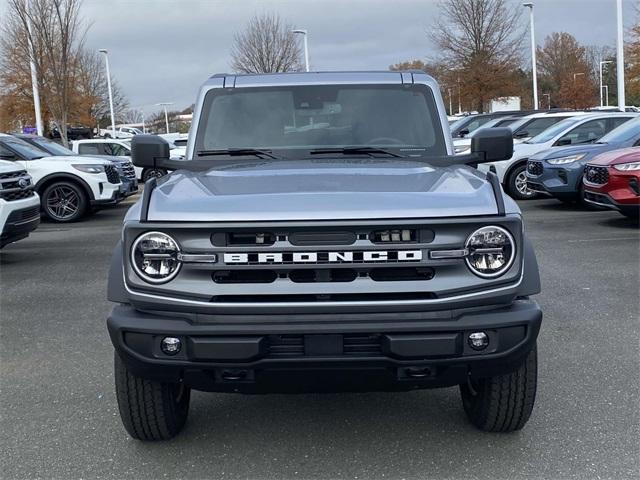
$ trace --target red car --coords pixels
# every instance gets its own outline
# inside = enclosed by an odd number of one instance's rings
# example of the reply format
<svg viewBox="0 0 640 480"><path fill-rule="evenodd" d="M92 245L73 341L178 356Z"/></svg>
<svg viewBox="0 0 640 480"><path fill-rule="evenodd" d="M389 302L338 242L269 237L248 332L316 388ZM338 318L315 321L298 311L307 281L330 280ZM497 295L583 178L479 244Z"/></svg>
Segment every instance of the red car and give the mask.
<svg viewBox="0 0 640 480"><path fill-rule="evenodd" d="M583 181L586 201L593 204L617 210L624 215L633 218L638 219L640 212L640 147L631 147L607 152L597 156L585 166Z"/></svg>

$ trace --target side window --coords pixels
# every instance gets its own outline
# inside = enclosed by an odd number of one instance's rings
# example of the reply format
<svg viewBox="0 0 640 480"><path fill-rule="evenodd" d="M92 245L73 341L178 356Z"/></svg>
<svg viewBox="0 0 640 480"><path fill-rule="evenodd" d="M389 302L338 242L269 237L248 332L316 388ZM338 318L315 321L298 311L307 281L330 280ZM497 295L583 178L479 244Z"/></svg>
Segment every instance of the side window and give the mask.
<svg viewBox="0 0 640 480"><path fill-rule="evenodd" d="M84 143L79 145L78 150L79 154L84 155L99 155L100 153L98 144L94 144Z"/></svg>
<svg viewBox="0 0 640 480"><path fill-rule="evenodd" d="M611 117L609 126L608 131L612 130L618 127L631 119L630 117L618 117L616 118L612 118Z"/></svg>
<svg viewBox="0 0 640 480"><path fill-rule="evenodd" d="M537 135L556 123L562 120L567 117L548 117L544 118L538 118L534 119L526 125L522 126L518 131L526 131L528 135L526 136L532 137Z"/></svg>
<svg viewBox="0 0 640 480"><path fill-rule="evenodd" d="M607 132L606 123L607 123L606 119L601 119L597 120L592 120L584 123L576 127L559 139L556 143L556 145L567 145L591 143L597 140Z"/></svg>
<svg viewBox="0 0 640 480"><path fill-rule="evenodd" d="M16 158L16 155L10 150L0 143L0 158L1 158L5 160L7 159Z"/></svg>
<svg viewBox="0 0 640 480"><path fill-rule="evenodd" d="M129 155L127 149L121 145L116 143L105 143L103 144L106 155L117 156L125 156Z"/></svg>

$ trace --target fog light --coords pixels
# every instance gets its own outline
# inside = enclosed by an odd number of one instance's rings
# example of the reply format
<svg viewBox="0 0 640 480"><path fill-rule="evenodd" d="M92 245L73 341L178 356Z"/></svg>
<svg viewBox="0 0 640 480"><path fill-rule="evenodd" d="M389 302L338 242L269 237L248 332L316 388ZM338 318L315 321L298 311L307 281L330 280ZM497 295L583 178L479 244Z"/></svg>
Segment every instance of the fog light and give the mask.
<svg viewBox="0 0 640 480"><path fill-rule="evenodd" d="M161 342L161 349L165 354L170 355L175 355L180 352L181 348L181 342L179 338L173 337L165 337Z"/></svg>
<svg viewBox="0 0 640 480"><path fill-rule="evenodd" d="M486 333L482 332L475 332L468 335L468 343L471 348L475 350L482 350L486 348L489 344L489 339Z"/></svg>

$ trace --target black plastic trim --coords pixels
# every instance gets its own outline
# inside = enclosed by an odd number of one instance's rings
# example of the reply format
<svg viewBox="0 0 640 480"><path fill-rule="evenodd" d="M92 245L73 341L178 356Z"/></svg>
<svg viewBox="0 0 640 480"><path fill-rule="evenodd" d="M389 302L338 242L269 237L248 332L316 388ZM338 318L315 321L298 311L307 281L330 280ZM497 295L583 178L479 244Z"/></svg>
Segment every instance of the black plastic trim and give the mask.
<svg viewBox="0 0 640 480"><path fill-rule="evenodd" d="M492 188L496 202L497 210L499 216L505 216L505 205L503 196L502 191L498 177L494 172L490 171L486 173L486 177L490 184Z"/></svg>
<svg viewBox="0 0 640 480"><path fill-rule="evenodd" d="M141 206L140 221L143 222L147 222L151 197L153 191L157 185L157 178L153 177L147 181L144 188L143 193Z"/></svg>

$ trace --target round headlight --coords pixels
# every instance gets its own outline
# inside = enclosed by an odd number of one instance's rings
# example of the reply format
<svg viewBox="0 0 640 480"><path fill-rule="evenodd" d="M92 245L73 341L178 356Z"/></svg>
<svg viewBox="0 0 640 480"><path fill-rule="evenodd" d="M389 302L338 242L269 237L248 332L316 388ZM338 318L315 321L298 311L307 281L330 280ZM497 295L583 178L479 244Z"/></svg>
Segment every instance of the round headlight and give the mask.
<svg viewBox="0 0 640 480"><path fill-rule="evenodd" d="M496 226L487 226L474 231L468 238L464 247L469 251L466 260L467 264L474 274L483 277L496 277L501 275L507 271L513 262L515 257L515 243L512 236L506 229Z"/></svg>
<svg viewBox="0 0 640 480"><path fill-rule="evenodd" d="M148 232L139 236L133 244L131 251L131 262L134 269L139 276L147 282L157 284L167 282L177 275L181 267L181 263L178 257L180 249L176 241L168 235L160 232Z"/></svg>

